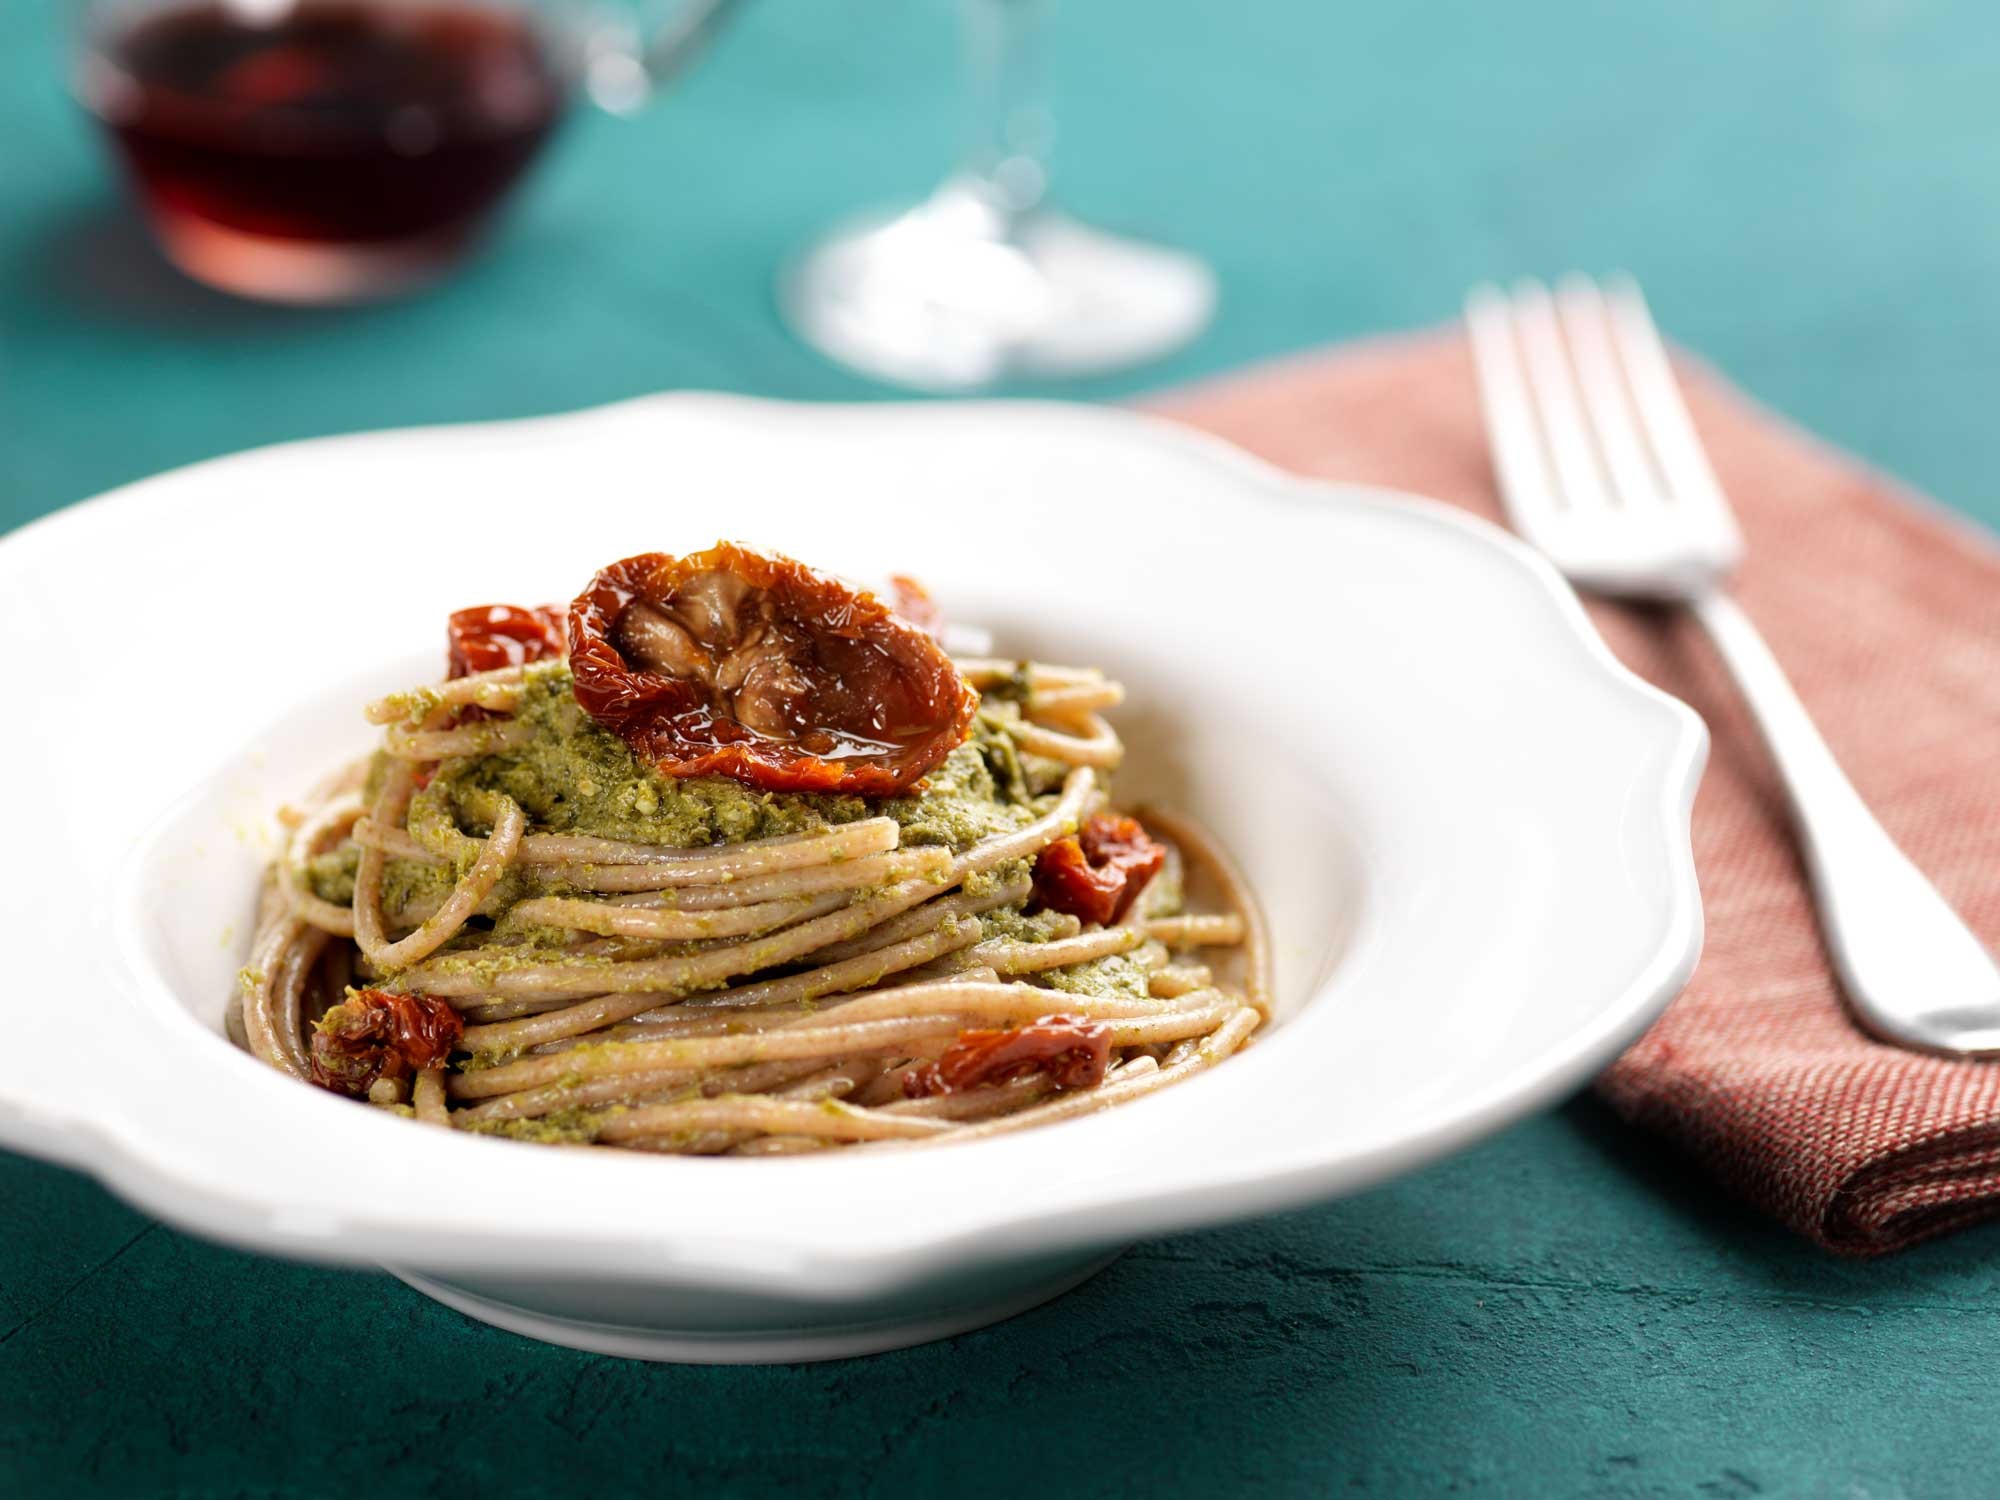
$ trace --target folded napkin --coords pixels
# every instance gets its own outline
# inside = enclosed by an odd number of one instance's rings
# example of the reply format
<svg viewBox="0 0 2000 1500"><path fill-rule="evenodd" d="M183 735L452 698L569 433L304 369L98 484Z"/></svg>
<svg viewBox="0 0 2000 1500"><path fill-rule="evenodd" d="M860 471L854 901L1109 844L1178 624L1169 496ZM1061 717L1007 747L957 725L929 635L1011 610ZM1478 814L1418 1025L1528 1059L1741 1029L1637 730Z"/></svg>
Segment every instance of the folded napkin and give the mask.
<svg viewBox="0 0 2000 1500"><path fill-rule="evenodd" d="M1707 914L1707 949L1687 991L1597 1085L1618 1113L1683 1145L1730 1187L1829 1249L1856 1256L1882 1253L2000 1212L2000 1066L1920 1056L1871 1041L1845 1013L1817 928L1779 785L1742 704L1691 622L1679 616L1596 603L1591 612L1613 649L1635 670L1697 708L1711 726L1714 747L1695 810L1693 842ZM1882 823L1991 946L2000 932L2000 546L1756 406L1708 371L1682 363L1692 413L1749 544L1737 595L1766 635L1844 766ZM1156 399L1150 405L1307 475L1407 488L1497 519L1500 513L1465 340L1447 333L1385 342L1279 363Z"/></svg>

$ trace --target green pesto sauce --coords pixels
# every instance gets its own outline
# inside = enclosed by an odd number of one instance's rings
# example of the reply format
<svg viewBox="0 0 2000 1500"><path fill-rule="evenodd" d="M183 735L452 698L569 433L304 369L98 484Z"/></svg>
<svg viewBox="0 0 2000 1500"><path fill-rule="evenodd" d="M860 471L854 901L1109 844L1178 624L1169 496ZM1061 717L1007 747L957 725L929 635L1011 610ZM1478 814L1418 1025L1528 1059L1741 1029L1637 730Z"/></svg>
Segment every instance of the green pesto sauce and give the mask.
<svg viewBox="0 0 2000 1500"><path fill-rule="evenodd" d="M674 778L641 762L621 738L597 724L575 701L567 667L549 663L528 671L516 718L534 732L525 748L453 762L437 778L461 804L475 791L500 791L522 805L536 830L590 835L682 848L739 842L822 829L884 812L902 825L904 843L963 847L1031 821L1042 794L1036 769L1024 764L1000 720L981 717L971 738L925 779L918 793L876 804L854 797L765 792L722 777Z"/></svg>
<svg viewBox="0 0 2000 1500"><path fill-rule="evenodd" d="M442 704L442 698L435 688L426 686L389 694L382 701L392 714L394 722L418 724Z"/></svg>
<svg viewBox="0 0 2000 1500"><path fill-rule="evenodd" d="M382 903L386 911L398 912L420 904L429 905L441 904L451 893L459 874L453 867L399 858L385 860L382 884Z"/></svg>
<svg viewBox="0 0 2000 1500"><path fill-rule="evenodd" d="M453 769L467 786L503 792L524 807L536 829L686 848L813 831L868 815L860 799L763 792L721 777L672 778L640 762L621 738L596 723L575 701L567 667L550 665L529 670L515 718L534 732L526 748L470 759Z"/></svg>
<svg viewBox="0 0 2000 1500"><path fill-rule="evenodd" d="M457 1056L452 1063L453 1070L462 1073L474 1073L501 1066L516 1060L521 1056L521 1049L517 1047L477 1051Z"/></svg>
<svg viewBox="0 0 2000 1500"><path fill-rule="evenodd" d="M1007 801L1019 801L1057 792L1071 768L1059 760L1019 750L1012 733L1023 721L1021 702L1025 701L1025 689L1020 700L994 696L1008 686L1004 683L985 690L974 725L972 743L979 746L1000 795Z"/></svg>
<svg viewBox="0 0 2000 1500"><path fill-rule="evenodd" d="M518 969L537 966L549 962L553 952L549 946L511 943L487 944L468 951L449 945L424 963L427 970L440 974L475 975L488 979ZM594 955L567 953L561 957L565 968L578 971L610 964L610 959ZM478 934L463 934L468 940L476 941Z"/></svg>
<svg viewBox="0 0 2000 1500"><path fill-rule="evenodd" d="M460 872L450 866L392 857L385 861L382 885L382 904L391 913L441 903L450 893ZM321 899L344 906L352 903L360 851L357 845L349 844L312 858L305 867L306 884Z"/></svg>
<svg viewBox="0 0 2000 1500"><path fill-rule="evenodd" d="M480 1133L543 1144L588 1144L595 1141L605 1122L622 1111L619 1107L593 1109L574 1106L537 1118L470 1121L460 1123L460 1128Z"/></svg>
<svg viewBox="0 0 2000 1500"><path fill-rule="evenodd" d="M1043 910L1032 915L1017 907L1006 907L986 913L981 918L983 939L1038 943L1049 941L1068 928L1061 914Z"/></svg>
<svg viewBox="0 0 2000 1500"><path fill-rule="evenodd" d="M1063 992L1088 996L1112 996L1144 998L1150 994L1149 983L1150 970L1131 954L1116 954L1045 972L1038 977L1047 987Z"/></svg>
<svg viewBox="0 0 2000 1500"><path fill-rule="evenodd" d="M305 878L309 889L320 899L342 906L351 904L360 852L360 846L350 843L314 857L305 864Z"/></svg>
<svg viewBox="0 0 2000 1500"><path fill-rule="evenodd" d="M493 793L519 802L536 832L571 833L673 847L703 847L824 829L870 816L889 816L899 823L904 846L945 846L956 851L1021 828L1048 811L1067 768L1020 752L1012 732L1019 719L1019 703L1003 700L980 710L967 743L958 747L909 795L883 800L764 792L725 778L672 778L639 761L621 738L602 728L576 704L565 664L537 664L526 672L516 718L532 732L524 748L446 761L412 802L410 826L427 845L456 856L437 863L392 857L384 862L383 906L391 912L435 910L463 875L494 813ZM518 865L507 872L480 907L480 919L426 963L441 972L489 975L543 962L570 939L566 930L514 928L505 919L510 908L527 896L565 891L557 871ZM316 895L340 905L352 902L359 851L351 845L311 860L306 874ZM964 880L965 892L977 900L1029 875L1031 861L1019 860ZM1052 934L1048 924L1014 913L992 913L987 934L1042 939ZM388 761L379 754L370 771L371 786L379 787ZM611 959L568 954L566 965L608 964ZM751 952L746 973L771 962Z"/></svg>
<svg viewBox="0 0 2000 1500"><path fill-rule="evenodd" d="M917 794L889 800L880 809L900 823L904 845L945 845L960 851L985 839L1013 831L1033 820L1037 813L1033 795L1022 780L1005 774L1018 762L1011 740L975 721L973 738L953 751L926 779Z"/></svg>
<svg viewBox="0 0 2000 1500"><path fill-rule="evenodd" d="M393 761L385 751L379 749L371 755L361 791L363 807L372 807L379 796Z"/></svg>
<svg viewBox="0 0 2000 1500"><path fill-rule="evenodd" d="M1006 885L1027 877L1032 869L1032 862L1025 858L1002 864L991 870L973 874L962 882L961 888L966 895L978 899L992 895Z"/></svg>

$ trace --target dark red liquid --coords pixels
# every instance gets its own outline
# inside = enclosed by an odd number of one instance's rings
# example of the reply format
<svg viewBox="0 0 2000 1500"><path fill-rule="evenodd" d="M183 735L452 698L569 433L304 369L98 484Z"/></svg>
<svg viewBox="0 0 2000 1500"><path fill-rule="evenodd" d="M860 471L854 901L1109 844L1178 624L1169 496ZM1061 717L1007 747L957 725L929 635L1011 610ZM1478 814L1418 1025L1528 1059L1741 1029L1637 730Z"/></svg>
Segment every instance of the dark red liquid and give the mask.
<svg viewBox="0 0 2000 1500"><path fill-rule="evenodd" d="M85 86L86 102L107 122L156 221L195 218L262 237L326 243L388 244L472 230L520 175L556 125L566 103L565 84L547 41L525 18L468 4L392 4L379 0L303 0L264 24L210 2L157 13L101 41Z"/></svg>

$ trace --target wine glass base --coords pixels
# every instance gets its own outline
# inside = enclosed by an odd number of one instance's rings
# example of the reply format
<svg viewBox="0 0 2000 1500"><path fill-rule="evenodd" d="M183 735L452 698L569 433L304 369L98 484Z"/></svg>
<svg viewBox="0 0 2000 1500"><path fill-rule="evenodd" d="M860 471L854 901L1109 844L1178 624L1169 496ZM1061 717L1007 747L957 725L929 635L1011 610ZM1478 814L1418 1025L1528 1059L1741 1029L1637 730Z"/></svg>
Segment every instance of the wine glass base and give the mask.
<svg viewBox="0 0 2000 1500"><path fill-rule="evenodd" d="M948 187L923 205L845 225L810 249L780 279L780 309L802 340L837 362L889 382L937 392L964 392L1023 377L1072 377L1126 368L1164 355L1199 334L1212 317L1217 293L1212 271L1192 255L1119 238L1046 211L1015 222L996 214L975 190Z"/></svg>

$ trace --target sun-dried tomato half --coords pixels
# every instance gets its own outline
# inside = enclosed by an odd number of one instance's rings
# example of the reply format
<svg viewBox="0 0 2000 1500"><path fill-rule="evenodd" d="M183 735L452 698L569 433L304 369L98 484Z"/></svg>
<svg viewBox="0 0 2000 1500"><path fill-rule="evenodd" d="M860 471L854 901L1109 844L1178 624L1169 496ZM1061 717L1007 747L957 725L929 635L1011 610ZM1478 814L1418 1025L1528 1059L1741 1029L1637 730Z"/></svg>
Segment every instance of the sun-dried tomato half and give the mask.
<svg viewBox="0 0 2000 1500"><path fill-rule="evenodd" d="M923 585L915 579L906 575L896 574L889 579L895 598L895 612L917 628L935 639L942 639L944 628L944 614L935 599Z"/></svg>
<svg viewBox="0 0 2000 1500"><path fill-rule="evenodd" d="M430 996L397 994L375 989L354 991L322 1017L313 1033L310 1046L313 1083L334 1091L362 1097L378 1078L403 1078L418 1070L443 1066L461 1038L463 1027L458 1013L444 1001Z"/></svg>
<svg viewBox="0 0 2000 1500"><path fill-rule="evenodd" d="M602 570L568 611L568 641L576 701L601 724L622 736L641 758L672 776L723 775L765 790L885 796L903 792L965 739L979 699L937 643L878 599L792 560L724 543L681 558L656 553L627 558Z"/></svg>
<svg viewBox="0 0 2000 1500"><path fill-rule="evenodd" d="M468 675L560 656L565 648L564 611L558 606L550 605L527 608L502 604L472 607L454 612L448 619L448 649L449 677L454 679Z"/></svg>
<svg viewBox="0 0 2000 1500"><path fill-rule="evenodd" d="M1163 867L1167 850L1130 817L1099 813L1086 820L1078 834L1055 841L1040 853L1034 871L1034 897L1043 907L1074 915L1084 922L1110 924L1123 916L1149 880Z"/></svg>
<svg viewBox="0 0 2000 1500"><path fill-rule="evenodd" d="M1012 1029L965 1031L937 1060L905 1075L904 1090L909 1098L960 1092L985 1085L1001 1083L1036 1072L1046 1072L1057 1091L1093 1087L1103 1079L1110 1057L1110 1030L1105 1024L1065 1015L1051 1015Z"/></svg>

